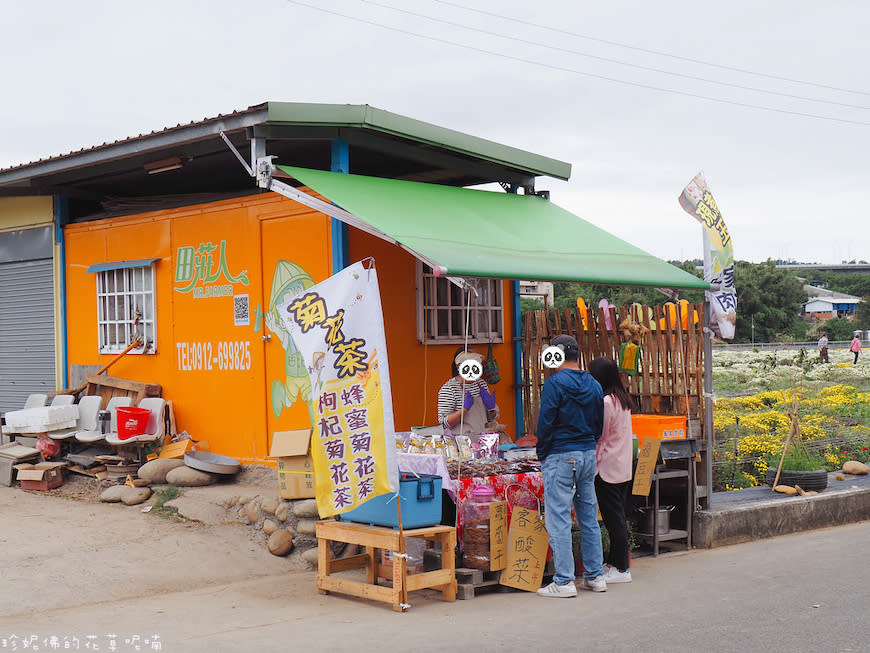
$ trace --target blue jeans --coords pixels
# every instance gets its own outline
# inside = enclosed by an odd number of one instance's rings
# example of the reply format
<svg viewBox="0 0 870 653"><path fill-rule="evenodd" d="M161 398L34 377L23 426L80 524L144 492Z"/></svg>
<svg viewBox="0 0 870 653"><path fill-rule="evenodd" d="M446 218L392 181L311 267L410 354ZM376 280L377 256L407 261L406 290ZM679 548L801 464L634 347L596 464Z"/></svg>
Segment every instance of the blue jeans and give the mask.
<svg viewBox="0 0 870 653"><path fill-rule="evenodd" d="M596 453L594 449L587 451L575 451L550 454L541 463L544 486L544 500L546 527L552 548L555 573L552 579L560 586L575 580L575 566L572 548L571 529L571 505L573 501L582 539L581 550L586 579L593 579L603 574L602 546L600 529L597 519L597 502L594 484L596 469Z"/></svg>

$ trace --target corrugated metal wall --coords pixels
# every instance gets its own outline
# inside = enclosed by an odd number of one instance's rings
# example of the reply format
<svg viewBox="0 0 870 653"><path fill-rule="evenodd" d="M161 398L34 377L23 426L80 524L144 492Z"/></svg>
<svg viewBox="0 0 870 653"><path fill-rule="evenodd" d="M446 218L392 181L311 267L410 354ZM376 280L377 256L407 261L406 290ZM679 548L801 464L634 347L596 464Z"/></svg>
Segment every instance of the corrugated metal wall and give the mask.
<svg viewBox="0 0 870 653"><path fill-rule="evenodd" d="M0 278L0 413L22 408L28 394L36 392L48 393L55 391L55 338L53 272L50 229L36 229L0 235Z"/></svg>

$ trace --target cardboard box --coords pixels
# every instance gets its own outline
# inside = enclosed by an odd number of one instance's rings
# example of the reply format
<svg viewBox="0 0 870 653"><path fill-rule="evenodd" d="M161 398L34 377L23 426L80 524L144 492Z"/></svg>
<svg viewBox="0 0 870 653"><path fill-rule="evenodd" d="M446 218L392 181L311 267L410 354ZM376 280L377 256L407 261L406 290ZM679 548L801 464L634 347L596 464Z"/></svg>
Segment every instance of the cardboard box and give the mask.
<svg viewBox="0 0 870 653"><path fill-rule="evenodd" d="M160 452L159 457L164 459L179 458L183 458L186 452L194 449L194 441L189 439L176 442L171 442L167 440Z"/></svg>
<svg viewBox="0 0 870 653"><path fill-rule="evenodd" d="M520 507L515 507L512 513L510 525L507 536L507 558L499 580L502 585L532 592L541 587L546 565L549 540L544 521L538 511Z"/></svg>
<svg viewBox="0 0 870 653"><path fill-rule="evenodd" d="M15 465L30 462L39 462L41 458L41 454L37 449L23 446L14 442L0 445L0 485L11 486L14 479Z"/></svg>
<svg viewBox="0 0 870 653"><path fill-rule="evenodd" d="M164 459L181 459L189 451L210 451L209 441L205 440L204 441L188 438L172 442L172 436L167 435L162 442L159 441L145 446L146 459L149 461L159 458Z"/></svg>
<svg viewBox="0 0 870 653"><path fill-rule="evenodd" d="M310 443L313 430L308 429L273 432L270 456L277 459L279 495L283 498L292 499L315 498L315 481L313 463L310 453Z"/></svg>
<svg viewBox="0 0 870 653"><path fill-rule="evenodd" d="M62 469L66 466L66 462L42 462L35 464L24 464L16 465L15 468L18 472L17 477L21 484L21 489L32 490L46 490L56 488L63 484Z"/></svg>

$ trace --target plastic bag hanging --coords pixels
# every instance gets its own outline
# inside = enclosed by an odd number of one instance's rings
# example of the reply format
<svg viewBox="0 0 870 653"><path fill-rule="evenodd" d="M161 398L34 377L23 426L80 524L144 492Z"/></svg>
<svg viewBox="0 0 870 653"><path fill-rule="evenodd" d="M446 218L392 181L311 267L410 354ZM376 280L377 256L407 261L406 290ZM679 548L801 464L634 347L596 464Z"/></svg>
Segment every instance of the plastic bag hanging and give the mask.
<svg viewBox="0 0 870 653"><path fill-rule="evenodd" d="M636 344L632 342L625 342L621 344L618 365L619 371L623 372L630 375L635 375L639 372L640 366L640 347Z"/></svg>
<svg viewBox="0 0 870 653"><path fill-rule="evenodd" d="M500 376L497 362L494 356L492 342L490 342L488 348L487 355L483 367L483 380L489 385L494 385L500 381Z"/></svg>

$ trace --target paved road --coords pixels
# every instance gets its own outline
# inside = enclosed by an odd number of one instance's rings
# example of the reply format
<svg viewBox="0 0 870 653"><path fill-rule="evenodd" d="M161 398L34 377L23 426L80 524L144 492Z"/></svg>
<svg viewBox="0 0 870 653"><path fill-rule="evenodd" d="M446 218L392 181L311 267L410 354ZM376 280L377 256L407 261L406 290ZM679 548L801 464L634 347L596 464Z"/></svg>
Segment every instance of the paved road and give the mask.
<svg viewBox="0 0 870 653"><path fill-rule="evenodd" d="M0 653L11 650L53 650L44 641L56 636L60 650L78 640L81 651L87 642L112 651L106 634L116 634L114 651L138 650L128 641L138 636L139 650L186 651L430 651L459 650L530 651L870 651L870 521L724 548L635 560L633 584L612 586L606 594L583 593L576 599L543 599L527 593L494 593L448 605L430 590L411 594L411 611L402 615L381 604L316 592L313 572L290 572L283 560L269 555L241 525L177 525L123 506L85 504L0 487ZM36 635L41 648L24 649L22 639Z"/></svg>

